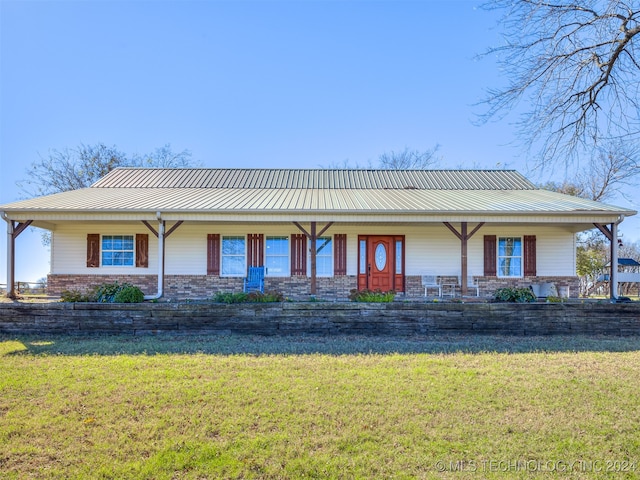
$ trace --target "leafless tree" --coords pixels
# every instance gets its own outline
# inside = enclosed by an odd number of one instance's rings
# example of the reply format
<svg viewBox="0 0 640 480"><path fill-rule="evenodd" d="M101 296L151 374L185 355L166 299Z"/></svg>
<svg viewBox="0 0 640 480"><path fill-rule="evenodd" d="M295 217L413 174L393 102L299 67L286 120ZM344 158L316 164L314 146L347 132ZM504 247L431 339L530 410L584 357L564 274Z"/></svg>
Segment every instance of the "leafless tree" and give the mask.
<svg viewBox="0 0 640 480"><path fill-rule="evenodd" d="M407 147L403 150L398 152L392 151L383 153L378 157L378 161L374 162L370 160L364 165L357 162L354 164L347 159L340 162L334 162L321 168L338 169L372 169L409 170L424 170L437 168L440 164L442 158L435 156L441 146L437 144L433 147L424 151L412 150Z"/></svg>
<svg viewBox="0 0 640 480"><path fill-rule="evenodd" d="M502 12L500 25L504 30L504 45L489 49L487 54L496 57L508 83L504 88L499 87L489 90L485 103L488 108L483 120L503 115L517 106L528 105L518 124L521 137L530 148L540 152L539 162L541 166L561 158L566 161L581 151L580 147L603 146L608 139L634 143L639 142L640 55L640 5L637 0L575 0L571 1L525 0L489 0L483 8Z"/></svg>
<svg viewBox="0 0 640 480"><path fill-rule="evenodd" d="M169 144L155 150L150 154L133 156L129 157L114 146L108 146L102 143L94 145L87 145L81 144L77 147L59 150L53 149L45 156L41 156L27 168L25 179L17 183L28 197L45 195L88 187L112 170L118 167L186 167L191 165L191 153L187 150L180 152L173 152Z"/></svg>
<svg viewBox="0 0 640 480"><path fill-rule="evenodd" d="M435 168L440 164L440 158L436 156L440 146L436 145L424 151L415 150L411 150L407 147L403 150L399 152L392 151L381 154L378 159L378 164L379 168L387 169L406 170L425 170Z"/></svg>
<svg viewBox="0 0 640 480"><path fill-rule="evenodd" d="M26 173L26 178L18 183L23 192L29 197L46 195L88 187L112 170L118 167L187 167L192 164L191 153L187 150L178 153L173 152L169 144L155 150L151 154L129 157L114 146L108 146L102 143L94 145L87 145L81 144L75 148L53 149L45 156L41 156L28 167ZM51 240L51 233L44 230L41 235L43 245L49 245Z"/></svg>
<svg viewBox="0 0 640 480"><path fill-rule="evenodd" d="M611 145L608 149L596 149L587 162L582 162L580 167L570 180L566 180L561 183L551 182L542 185L543 188L596 201L605 201L622 192L622 188L633 185L637 185L637 177L640 172L640 162L637 150L631 149L626 145Z"/></svg>

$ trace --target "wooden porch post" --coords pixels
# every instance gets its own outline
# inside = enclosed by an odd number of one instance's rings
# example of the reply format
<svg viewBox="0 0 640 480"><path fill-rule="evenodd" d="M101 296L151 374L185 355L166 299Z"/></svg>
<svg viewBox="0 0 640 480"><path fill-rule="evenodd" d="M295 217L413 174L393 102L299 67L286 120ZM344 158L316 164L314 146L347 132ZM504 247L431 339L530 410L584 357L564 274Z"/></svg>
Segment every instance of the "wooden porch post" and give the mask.
<svg viewBox="0 0 640 480"><path fill-rule="evenodd" d="M310 275L310 291L311 295L315 295L317 291L317 273L316 260L317 248L316 244L317 238L326 232L333 224L333 222L329 222L323 227L319 233L317 233L317 222L310 222L310 229L311 233L307 232L297 221L292 223L306 236L310 243L310 266L311 270Z"/></svg>
<svg viewBox="0 0 640 480"><path fill-rule="evenodd" d="M32 220L29 220L22 223L18 223L12 220L8 220L5 216L5 221L7 221L7 277L6 296L9 298L16 299L15 282L15 240L27 227L31 225Z"/></svg>
<svg viewBox="0 0 640 480"><path fill-rule="evenodd" d="M613 300L617 299L618 291L617 293L618 270L618 255L617 232L617 223L612 223L609 228L607 225L594 223L594 226L596 226L610 242L610 276L609 281L610 299Z"/></svg>
<svg viewBox="0 0 640 480"><path fill-rule="evenodd" d="M443 222L446 227L461 241L461 296L467 296L468 284L467 280L468 274L468 240L484 225L484 221L480 223L468 234L468 222L461 222L461 232L458 232L449 222Z"/></svg>

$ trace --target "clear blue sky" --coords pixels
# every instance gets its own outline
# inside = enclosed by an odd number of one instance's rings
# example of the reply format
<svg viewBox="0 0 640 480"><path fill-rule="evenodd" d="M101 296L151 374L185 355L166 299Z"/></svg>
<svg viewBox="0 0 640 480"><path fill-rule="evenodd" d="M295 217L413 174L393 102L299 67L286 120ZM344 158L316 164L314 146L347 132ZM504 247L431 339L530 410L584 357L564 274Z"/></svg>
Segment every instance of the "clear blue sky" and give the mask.
<svg viewBox="0 0 640 480"><path fill-rule="evenodd" d="M242 1L0 1L0 205L23 197L15 182L26 178L28 165L53 149L103 142L131 154L143 154L170 143L174 151L190 150L195 160L208 167L320 167L344 162L359 163L375 162L380 153L408 148L423 150L441 144L442 167L494 168L507 166L528 174L522 150L513 146L515 130L508 119L482 126L473 125L485 89L505 82L492 58L477 60L476 55L500 42L495 15L477 8L477 1ZM39 233L28 231L19 236L17 248L17 280L34 281L49 272L48 254L40 245ZM621 224L626 239L640 239L640 223L634 218ZM6 283L6 234L0 235L0 283ZM618 198L610 203L636 209L640 206Z"/></svg>

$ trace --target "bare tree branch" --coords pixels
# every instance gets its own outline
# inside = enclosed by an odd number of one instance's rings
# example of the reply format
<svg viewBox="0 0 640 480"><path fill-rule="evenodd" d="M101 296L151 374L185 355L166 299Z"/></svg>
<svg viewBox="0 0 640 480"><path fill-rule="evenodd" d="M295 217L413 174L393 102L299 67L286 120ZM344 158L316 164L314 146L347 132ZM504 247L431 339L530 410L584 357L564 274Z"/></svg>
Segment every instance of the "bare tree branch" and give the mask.
<svg viewBox="0 0 640 480"><path fill-rule="evenodd" d="M505 45L488 49L487 55L495 55L509 82L506 87L490 89L483 103L489 108L480 119L484 121L506 114L522 101L530 105L517 124L521 138L528 147L540 151L539 165L544 166L561 158L565 160L573 158L580 147L600 146L609 141L622 138L637 143L640 136L639 99L640 89L639 41L640 37L640 5L634 0L576 0L572 2L548 2L541 0L490 0L484 8L504 12L499 24L504 28Z"/></svg>

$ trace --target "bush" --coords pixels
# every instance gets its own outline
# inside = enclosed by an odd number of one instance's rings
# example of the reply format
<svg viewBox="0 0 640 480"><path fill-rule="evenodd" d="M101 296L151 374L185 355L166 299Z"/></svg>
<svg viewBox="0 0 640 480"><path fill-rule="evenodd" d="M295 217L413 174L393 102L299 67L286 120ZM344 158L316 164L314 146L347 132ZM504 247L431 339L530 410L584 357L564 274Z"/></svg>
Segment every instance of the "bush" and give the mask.
<svg viewBox="0 0 640 480"><path fill-rule="evenodd" d="M95 301L103 303L141 303L144 299L144 293L137 287L128 283L119 284L117 281L112 283L106 283L102 284L96 288L94 293Z"/></svg>
<svg viewBox="0 0 640 480"><path fill-rule="evenodd" d="M115 294L113 302L118 303L140 303L144 301L144 294L139 287L133 285L127 284L123 284L121 289Z"/></svg>
<svg viewBox="0 0 640 480"><path fill-rule="evenodd" d="M497 289L494 295L494 299L499 302L525 303L530 302L535 302L537 298L531 290L530 288L523 288L506 287Z"/></svg>
<svg viewBox="0 0 640 480"><path fill-rule="evenodd" d="M243 303L247 301L247 294L242 292L238 293L218 292L214 297L214 301L220 303L232 304L239 303Z"/></svg>
<svg viewBox="0 0 640 480"><path fill-rule="evenodd" d="M394 301L395 295L395 291L391 290L386 292L382 292L381 290L377 290L373 291L368 289L362 290L354 289L350 291L349 300L356 302L383 303L390 303Z"/></svg>
<svg viewBox="0 0 640 480"><path fill-rule="evenodd" d="M234 304L241 303L271 303L284 301L284 295L275 291L268 291L266 292L254 292L246 293L242 292L236 293L219 292L214 297L214 301L220 303Z"/></svg>
<svg viewBox="0 0 640 480"><path fill-rule="evenodd" d="M83 293L77 290L65 290L61 292L61 301L64 302L74 303L81 302L91 302L95 301L94 297L90 294Z"/></svg>

